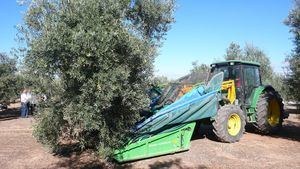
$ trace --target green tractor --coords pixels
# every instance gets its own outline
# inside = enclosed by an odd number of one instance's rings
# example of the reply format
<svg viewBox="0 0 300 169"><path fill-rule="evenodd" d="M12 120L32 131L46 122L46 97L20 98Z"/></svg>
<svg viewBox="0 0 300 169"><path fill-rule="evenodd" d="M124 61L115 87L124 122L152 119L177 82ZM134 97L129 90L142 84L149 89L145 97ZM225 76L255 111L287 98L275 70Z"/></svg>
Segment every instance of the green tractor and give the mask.
<svg viewBox="0 0 300 169"><path fill-rule="evenodd" d="M246 123L251 123L257 130L259 132L263 134L268 134L276 132L281 128L283 120L288 116L284 113L282 99L276 90L271 85L262 85L260 72L259 70L260 66L259 63L234 60L221 62L211 64L211 69L210 76L219 72L224 72L224 77L222 85L222 91L227 97L222 99L220 108L213 122L214 130L219 139L225 142L233 142L237 141L242 137Z"/></svg>
<svg viewBox="0 0 300 169"><path fill-rule="evenodd" d="M190 146L190 141L197 123L209 120L212 124L214 128L214 132L220 141L231 143L239 141L244 133L246 123L253 124L258 131L263 134L269 134L278 131L282 125L283 119L287 117L284 113L282 99L272 86L266 86L262 85L258 63L233 60L221 62L211 64L211 70L206 85L197 85L191 90L170 104L158 110L154 111L152 115L143 120L133 128L133 135L123 147L115 151L114 157L117 161L122 162L135 160L173 153L188 150Z"/></svg>

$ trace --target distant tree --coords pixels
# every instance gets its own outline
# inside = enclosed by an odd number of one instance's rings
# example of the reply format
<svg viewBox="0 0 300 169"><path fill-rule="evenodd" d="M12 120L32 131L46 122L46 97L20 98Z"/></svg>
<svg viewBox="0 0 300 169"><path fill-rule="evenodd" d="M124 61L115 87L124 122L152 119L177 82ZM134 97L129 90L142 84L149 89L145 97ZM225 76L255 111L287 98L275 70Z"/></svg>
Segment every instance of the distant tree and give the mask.
<svg viewBox="0 0 300 169"><path fill-rule="evenodd" d="M18 79L16 76L16 70L17 72L16 64L16 60L12 58L10 58L7 54L3 53L0 53L0 101L3 101L8 102L11 100L16 99L20 92L19 90L21 90L19 85L18 84Z"/></svg>
<svg viewBox="0 0 300 169"><path fill-rule="evenodd" d="M27 55L25 59L27 67L34 79L38 79L35 87L49 96L47 102L41 106L36 117L35 136L39 141L57 150L61 136L63 136L79 142L82 148L91 148L98 151L103 156L109 155L113 149L121 145L123 140L139 117L139 110L146 106L149 102L146 94L146 90L151 81L152 76L154 59L157 54L157 49L160 45L173 20L173 13L175 4L174 0L158 1L149 0L131 1L125 0L121 1L111 0L80 0L74 1L54 0L36 0L31 2L25 16L25 26L21 29L28 43Z"/></svg>
<svg viewBox="0 0 300 169"><path fill-rule="evenodd" d="M232 42L231 42L229 46L226 50L226 52L225 57L224 55L225 60L238 60L242 59L243 55L242 53L242 49L241 49L239 44Z"/></svg>
<svg viewBox="0 0 300 169"><path fill-rule="evenodd" d="M196 61L192 62L192 64L193 68L190 70L190 74L191 78L190 76L189 81L191 83L196 83L205 82L207 80L208 76L208 75L210 68L209 66L205 64L201 64L199 65L197 61Z"/></svg>
<svg viewBox="0 0 300 169"><path fill-rule="evenodd" d="M165 85L169 83L170 82L171 82L168 78L168 77L162 75L160 76L155 76L153 79L153 85L157 85L160 86L161 85Z"/></svg>
<svg viewBox="0 0 300 169"><path fill-rule="evenodd" d="M274 72L271 66L271 63L269 58L262 49L259 48L252 45L253 44L247 44L246 42L246 46L244 48L244 54L242 58L244 60L248 61L252 61L260 63L260 69L262 80L265 84L271 84L272 73L273 75L274 73Z"/></svg>
<svg viewBox="0 0 300 169"><path fill-rule="evenodd" d="M270 78L268 78L270 83L268 84L271 84L274 89L277 90L282 97L283 98L286 100L290 97L289 96L287 92L287 89L284 84L284 75L279 73L274 72Z"/></svg>
<svg viewBox="0 0 300 169"><path fill-rule="evenodd" d="M294 39L293 41L295 45L295 47L292 52L289 56L287 56L286 60L288 64L286 74L286 76L284 80L284 83L288 91L290 98L300 102L300 32L300 0L295 0L295 4L293 9L290 12L287 19L285 20L285 24L289 26L290 28L290 32L293 33Z"/></svg>

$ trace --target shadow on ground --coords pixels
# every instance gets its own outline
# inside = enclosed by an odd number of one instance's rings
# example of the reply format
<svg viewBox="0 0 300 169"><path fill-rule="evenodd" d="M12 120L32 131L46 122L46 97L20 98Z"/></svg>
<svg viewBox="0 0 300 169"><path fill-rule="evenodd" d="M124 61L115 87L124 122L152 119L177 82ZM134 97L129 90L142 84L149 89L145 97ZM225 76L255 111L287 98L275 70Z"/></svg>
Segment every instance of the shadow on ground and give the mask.
<svg viewBox="0 0 300 169"><path fill-rule="evenodd" d="M203 124L197 123L192 137L192 140L202 139L206 138L213 141L219 141L213 131L213 126L210 124Z"/></svg>
<svg viewBox="0 0 300 169"><path fill-rule="evenodd" d="M287 120L286 120L283 125L282 129L276 134L275 134L269 136L277 138L282 138L295 141L299 141L300 143L300 123L295 122Z"/></svg>
<svg viewBox="0 0 300 169"><path fill-rule="evenodd" d="M3 121L16 119L21 117L20 110L20 103L11 103L9 107L7 108L9 109L0 110L0 121ZM29 111L29 116L33 116L34 114L34 109L31 107Z"/></svg>
<svg viewBox="0 0 300 169"><path fill-rule="evenodd" d="M59 150L53 155L59 157L59 161L51 166L48 166L47 169L65 168L80 169L100 169L119 168L128 168L128 169L132 168L131 164L124 164L124 165L111 162L101 159L91 150L88 150L82 151L78 143L73 143L67 142L63 144L58 148Z"/></svg>
<svg viewBox="0 0 300 169"><path fill-rule="evenodd" d="M76 144L68 144L70 145L66 145L57 153L55 155L60 157L60 160L56 163L51 166L48 166L47 169L65 168L80 169L105 169L109 168L122 169L129 169L133 168L133 163L123 163L111 162L99 159L95 153L94 154L92 150L83 151L83 152L78 149ZM175 159L163 161L157 161L153 163L148 165L148 168L152 169L171 168L185 169L189 169L190 168L182 163L181 159L177 158ZM208 167L201 165L192 168L204 169L208 168Z"/></svg>
<svg viewBox="0 0 300 169"><path fill-rule="evenodd" d="M194 168L201 169L205 169L209 168L203 165L200 165L196 167L195 166L191 167L187 167L189 166L183 164L181 159L180 158L176 158L176 159L167 160L163 161L157 161L151 164L149 164L147 168L152 169L166 169L170 168L185 169L190 169ZM122 164L115 166L114 167L114 168L119 169L128 169L132 168L132 165L128 163L126 164ZM145 167L147 166L142 166Z"/></svg>
<svg viewBox="0 0 300 169"><path fill-rule="evenodd" d="M154 163L149 165L149 168L152 169L170 168L187 169L191 168L190 167L183 165L181 159L177 158L177 159L165 161L158 161ZM200 166L194 167L192 168L202 169L206 169L207 167L203 165L198 165Z"/></svg>
<svg viewBox="0 0 300 169"><path fill-rule="evenodd" d="M0 121L10 120L15 119L20 117L20 112L19 108L8 108L10 109L2 110L0 112Z"/></svg>
<svg viewBox="0 0 300 169"><path fill-rule="evenodd" d="M86 150L88 151L80 152L74 152L69 154L65 154L65 156L60 156L60 160L56 163L51 166L48 166L47 169L65 168L80 169L101 169L114 168L112 164L103 160L101 160L90 150Z"/></svg>
<svg viewBox="0 0 300 169"><path fill-rule="evenodd" d="M287 112L289 114L296 114L300 115L300 110L297 109L296 106L292 107L289 106L288 108L285 108L285 112ZM299 107L300 107L300 106L299 105Z"/></svg>

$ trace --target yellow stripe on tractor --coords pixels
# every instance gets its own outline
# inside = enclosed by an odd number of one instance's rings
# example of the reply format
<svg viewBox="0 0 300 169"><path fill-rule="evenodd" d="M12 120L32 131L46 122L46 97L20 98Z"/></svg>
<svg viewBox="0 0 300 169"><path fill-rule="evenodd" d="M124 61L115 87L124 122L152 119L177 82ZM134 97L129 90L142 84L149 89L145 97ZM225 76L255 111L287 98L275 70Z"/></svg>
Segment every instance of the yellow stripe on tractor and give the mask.
<svg viewBox="0 0 300 169"><path fill-rule="evenodd" d="M233 104L236 98L236 92L234 80L230 80L226 81L223 81L222 84L222 91L226 91L227 89L227 98L231 104Z"/></svg>

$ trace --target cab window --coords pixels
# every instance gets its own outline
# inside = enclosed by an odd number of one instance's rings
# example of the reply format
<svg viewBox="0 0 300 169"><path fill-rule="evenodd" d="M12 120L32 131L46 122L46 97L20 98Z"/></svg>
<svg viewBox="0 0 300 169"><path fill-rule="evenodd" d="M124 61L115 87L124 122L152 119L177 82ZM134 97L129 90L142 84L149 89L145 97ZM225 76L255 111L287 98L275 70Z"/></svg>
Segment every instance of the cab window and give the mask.
<svg viewBox="0 0 300 169"><path fill-rule="evenodd" d="M245 89L245 93L246 101L250 97L253 90L257 87L261 85L259 70L259 68L255 66L244 66L244 81Z"/></svg>

